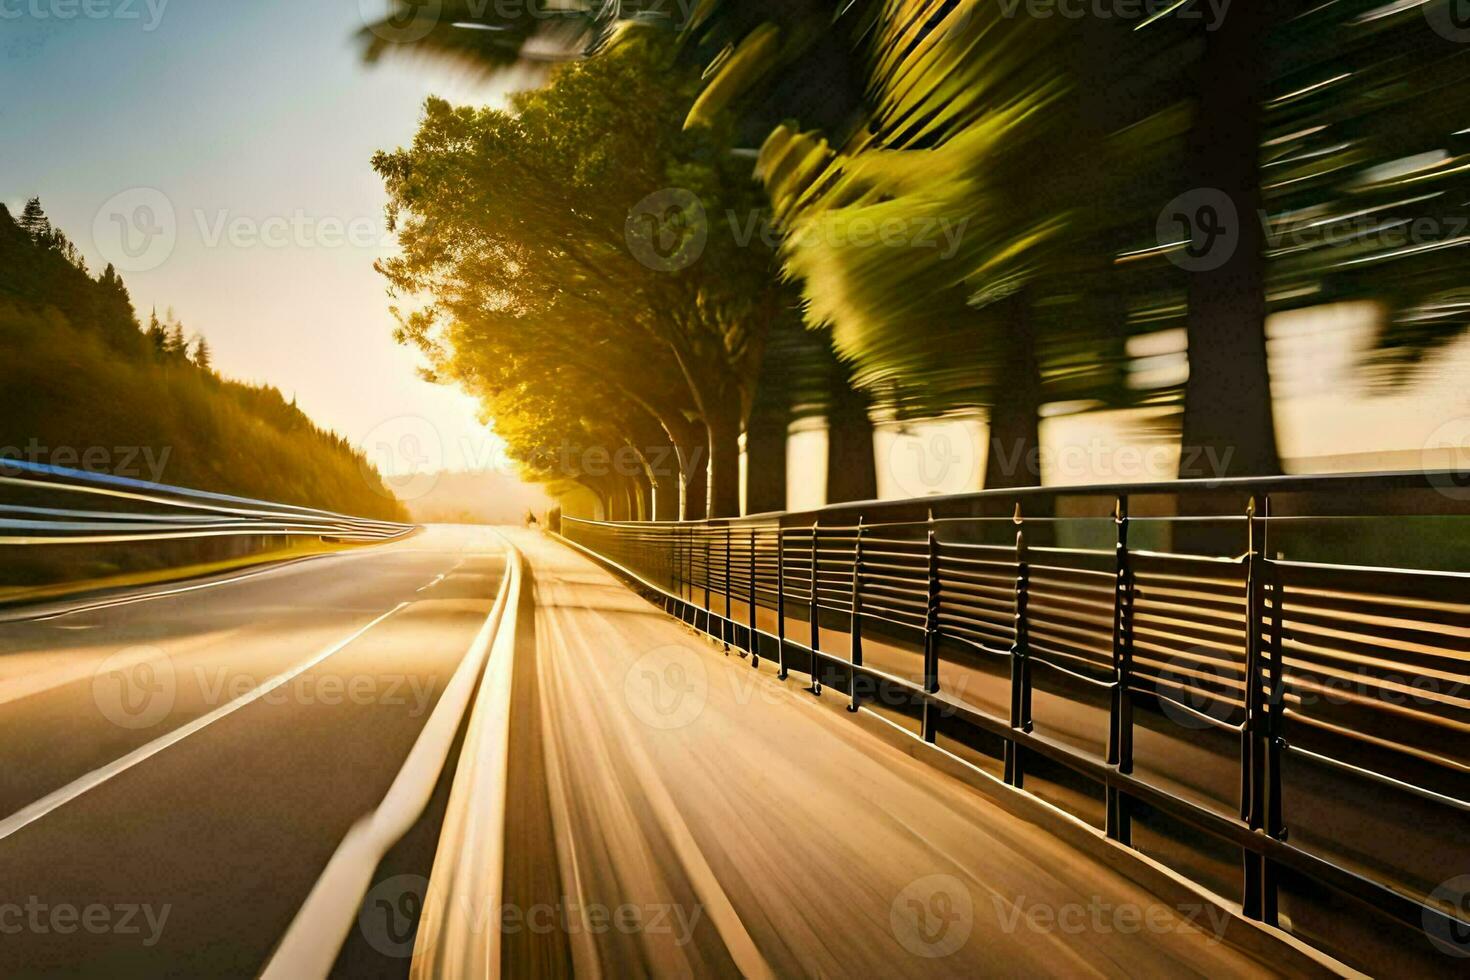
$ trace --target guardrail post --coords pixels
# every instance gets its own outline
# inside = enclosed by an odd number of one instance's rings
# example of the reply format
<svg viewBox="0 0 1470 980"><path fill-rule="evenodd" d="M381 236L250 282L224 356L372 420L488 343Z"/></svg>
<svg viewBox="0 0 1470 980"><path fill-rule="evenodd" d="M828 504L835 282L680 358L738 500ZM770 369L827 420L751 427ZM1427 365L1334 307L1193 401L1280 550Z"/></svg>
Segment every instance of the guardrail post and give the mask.
<svg viewBox="0 0 1470 980"><path fill-rule="evenodd" d="M1133 715L1132 682L1133 576L1128 549L1129 525L1129 498L1120 494L1115 505L1116 545L1116 577L1114 602L1113 645L1114 676L1110 709L1110 728L1107 762L1121 774L1131 773L1133 768ZM1110 838L1125 844L1131 843L1131 817L1129 799L1117 786L1107 786L1106 791L1106 832Z"/></svg>
<svg viewBox="0 0 1470 980"><path fill-rule="evenodd" d="M784 528L778 525L776 532L777 579L776 600L777 633L778 679L785 681L789 675L786 660L786 592L784 570L785 557L784 540Z"/></svg>
<svg viewBox="0 0 1470 980"><path fill-rule="evenodd" d="M818 583L819 545L819 520L812 528L810 596L810 634L812 693L817 696L822 695L821 674L820 637Z"/></svg>
<svg viewBox="0 0 1470 980"><path fill-rule="evenodd" d="M863 542L864 527L862 516L858 521L857 537L855 545L852 581L850 638L850 662L852 666L850 677L851 691L851 700L848 706L848 712L857 712L860 706L860 697L858 689L859 669L863 663L862 630L862 597L861 593Z"/></svg>
<svg viewBox="0 0 1470 980"><path fill-rule="evenodd" d="M1029 583L1029 563L1021 505L1017 502L1013 519L1017 526L1016 549L1017 571L1015 593L1014 640L1012 649L1010 726L1013 731L1029 733L1033 730L1032 708L1031 673L1029 664L1027 614ZM1005 746L1004 773L1006 782L1019 788L1024 784L1024 768L1021 746L1013 739L1008 739Z"/></svg>
<svg viewBox="0 0 1470 980"><path fill-rule="evenodd" d="M712 615L711 602L710 575L712 567L710 561L710 545L708 533L702 533L701 537L703 544L703 583L705 620L704 631L708 634L712 633L711 626ZM702 531L707 532L708 527L701 527Z"/></svg>
<svg viewBox="0 0 1470 980"><path fill-rule="evenodd" d="M925 622L924 671L926 694L932 695L937 694L940 688L939 675L939 616L941 599L938 538L935 529L932 508L928 515L927 541L928 553L927 582L928 586ZM926 698L923 709L922 727L924 740L933 744L937 737L937 717L938 709L931 698Z"/></svg>
<svg viewBox="0 0 1470 980"><path fill-rule="evenodd" d="M727 524L725 528L725 561L723 582L724 604L724 614L721 631L721 637L727 656L731 645L736 642L732 610L733 576L732 565L733 543L733 529Z"/></svg>
<svg viewBox="0 0 1470 980"><path fill-rule="evenodd" d="M1266 736L1266 769L1268 784L1266 799L1265 832L1276 840L1287 839L1283 802L1283 770L1282 757L1286 744L1284 736L1284 587L1281 569L1269 547L1270 535L1271 501L1269 495L1264 498L1263 538L1266 543L1263 565L1270 568L1271 603ZM1278 875L1273 862L1266 860L1263 867L1262 886L1262 917L1266 924L1278 925Z"/></svg>
<svg viewBox="0 0 1470 980"><path fill-rule="evenodd" d="M1246 589L1247 596L1246 615L1245 714L1241 732L1241 817L1252 831L1263 830L1265 822L1266 756L1262 721L1263 655L1263 622L1266 589L1262 551L1263 545L1264 517L1257 498L1251 497L1247 512ZM1274 874L1268 870L1266 857L1248 848L1244 854L1243 914L1258 921L1265 918L1268 891L1274 892Z"/></svg>
<svg viewBox="0 0 1470 980"><path fill-rule="evenodd" d="M753 529L750 534L749 545L749 594L747 650L752 658L752 666L758 668L760 663L759 652L757 613L757 532Z"/></svg>

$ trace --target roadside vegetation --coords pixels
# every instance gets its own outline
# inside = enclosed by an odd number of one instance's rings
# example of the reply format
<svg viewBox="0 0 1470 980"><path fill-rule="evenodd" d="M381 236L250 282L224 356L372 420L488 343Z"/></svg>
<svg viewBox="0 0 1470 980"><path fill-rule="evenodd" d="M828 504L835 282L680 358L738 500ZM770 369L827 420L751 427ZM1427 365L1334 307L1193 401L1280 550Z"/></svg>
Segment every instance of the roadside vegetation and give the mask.
<svg viewBox="0 0 1470 980"><path fill-rule="evenodd" d="M64 233L52 227L38 200L32 200L18 219L0 205L0 348L5 360L4 381L0 385L0 470L7 460L21 460L384 519L402 520L406 513L365 458L338 435L320 428L276 389L224 379L212 366L207 338L186 328L170 313L140 322L124 283L111 266L94 277Z"/></svg>

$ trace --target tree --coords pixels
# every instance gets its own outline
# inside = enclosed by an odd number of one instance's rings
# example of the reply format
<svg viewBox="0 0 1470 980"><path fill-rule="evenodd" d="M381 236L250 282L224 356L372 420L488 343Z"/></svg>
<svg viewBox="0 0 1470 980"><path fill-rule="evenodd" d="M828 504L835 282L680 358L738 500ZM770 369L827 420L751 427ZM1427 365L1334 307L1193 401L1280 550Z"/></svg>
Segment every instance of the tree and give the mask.
<svg viewBox="0 0 1470 980"><path fill-rule="evenodd" d="M404 319L403 337L450 358L472 356L433 333L474 322L525 322L537 330L571 330L566 347L585 346L588 326L617 338L638 365L624 383L634 386L644 372L681 379L686 403L703 428L709 470L707 515L731 516L738 512L738 441L749 409L770 323L789 311L790 297L775 287L768 253L711 225L729 210L739 216L759 209L762 200L745 164L724 152L721 133L703 128L685 131L682 125L698 88L697 75L666 71L669 44L655 36L631 35L594 60L560 68L547 89L512 96L510 111L457 108L431 99L414 147L374 159L390 191L391 214L404 254L381 264L396 292L431 296L431 316ZM692 455L684 410L650 405L685 459Z"/></svg>
<svg viewBox="0 0 1470 980"><path fill-rule="evenodd" d="M188 346L183 325L175 319L171 309L168 315L169 324L166 329L166 336L164 341L163 352L166 358L173 360L187 360Z"/></svg>
<svg viewBox="0 0 1470 980"><path fill-rule="evenodd" d="M167 355L169 347L169 334L167 329L159 319L156 308L151 312L149 323L145 332L150 348L156 358L161 359Z"/></svg>
<svg viewBox="0 0 1470 980"><path fill-rule="evenodd" d="M33 197L28 199L19 222L20 226L36 245L47 245L51 241L52 229L51 223L45 213L39 198Z"/></svg>
<svg viewBox="0 0 1470 980"><path fill-rule="evenodd" d="M205 337L201 335L196 338L192 355L192 363L205 372L212 372L212 357L209 345Z"/></svg>

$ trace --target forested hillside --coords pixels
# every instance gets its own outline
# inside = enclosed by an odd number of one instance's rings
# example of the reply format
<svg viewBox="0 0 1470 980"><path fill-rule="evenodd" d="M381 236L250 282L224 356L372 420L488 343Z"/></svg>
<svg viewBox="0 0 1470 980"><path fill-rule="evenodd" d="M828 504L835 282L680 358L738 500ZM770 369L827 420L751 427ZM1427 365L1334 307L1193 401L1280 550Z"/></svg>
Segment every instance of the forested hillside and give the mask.
<svg viewBox="0 0 1470 980"><path fill-rule="evenodd" d="M274 387L243 384L223 378L212 368L208 343L169 315L141 324L124 283L111 266L94 278L66 235L51 226L38 200L31 200L18 220L0 204L0 358L6 364L0 390L0 457L108 473L379 518L402 519L405 512L368 463L342 437L320 428Z"/></svg>

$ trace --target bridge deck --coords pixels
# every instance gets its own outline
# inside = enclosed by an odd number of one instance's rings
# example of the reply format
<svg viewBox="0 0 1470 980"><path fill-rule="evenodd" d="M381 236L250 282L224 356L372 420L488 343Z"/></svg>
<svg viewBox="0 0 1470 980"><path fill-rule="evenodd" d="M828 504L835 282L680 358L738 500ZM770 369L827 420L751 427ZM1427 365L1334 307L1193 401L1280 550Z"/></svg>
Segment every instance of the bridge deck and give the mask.
<svg viewBox="0 0 1470 980"><path fill-rule="evenodd" d="M555 906L566 936L564 954L578 972L746 975L958 975L1241 976L1300 972L1306 962L1292 949L1266 965L1232 943L1253 927L1212 905L1163 902L1091 854L1073 849L950 777L917 761L843 716L837 697L817 701L801 691L805 678L780 682L768 662L758 671L658 612L598 565L539 535L517 534L534 581L535 706L534 745L516 748L544 755L545 763L522 771L550 777L544 795L553 830L556 884L509 881L506 899L530 909L540 899Z"/></svg>

